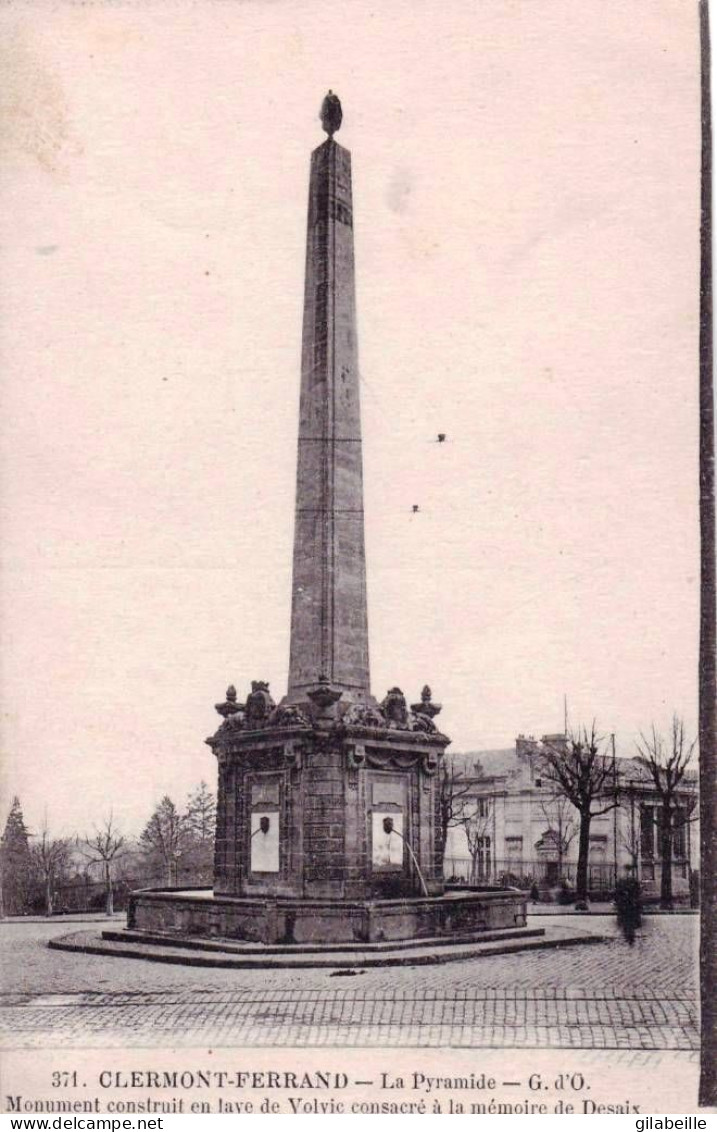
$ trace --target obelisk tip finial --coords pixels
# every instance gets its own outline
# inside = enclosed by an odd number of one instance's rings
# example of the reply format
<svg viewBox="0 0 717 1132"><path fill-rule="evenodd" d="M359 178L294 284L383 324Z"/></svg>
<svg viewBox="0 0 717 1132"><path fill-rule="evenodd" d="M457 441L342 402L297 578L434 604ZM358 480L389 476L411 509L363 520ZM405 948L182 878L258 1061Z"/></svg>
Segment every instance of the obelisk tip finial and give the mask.
<svg viewBox="0 0 717 1132"><path fill-rule="evenodd" d="M330 139L340 127L342 120L342 109L340 99L330 89L323 101L320 114L323 129L328 135Z"/></svg>

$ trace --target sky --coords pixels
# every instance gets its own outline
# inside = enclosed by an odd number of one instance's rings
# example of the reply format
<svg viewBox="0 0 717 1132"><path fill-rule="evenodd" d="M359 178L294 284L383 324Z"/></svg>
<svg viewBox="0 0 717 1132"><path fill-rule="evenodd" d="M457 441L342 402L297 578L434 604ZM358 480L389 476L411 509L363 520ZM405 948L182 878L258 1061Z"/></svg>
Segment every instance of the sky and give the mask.
<svg viewBox="0 0 717 1132"><path fill-rule="evenodd" d="M323 140L317 112L328 87L344 102L341 143L352 150L372 678L375 695L398 684L411 700L429 682L455 750L509 746L517 735L562 730L565 696L572 726L593 720L629 755L641 727L666 726L675 709L695 734L699 576L697 446L699 103L697 5L657 0L638 9L622 0L424 0L410 3L172 0L85 4L7 4L0 14L3 55L0 289L2 382L2 807L19 794L30 829L82 834L112 811L119 826L138 833L164 793L181 803L202 778L214 785L217 766L204 740L221 721L212 708L232 682L243 697L253 679L268 679L277 701L286 687L306 205L310 151Z"/></svg>

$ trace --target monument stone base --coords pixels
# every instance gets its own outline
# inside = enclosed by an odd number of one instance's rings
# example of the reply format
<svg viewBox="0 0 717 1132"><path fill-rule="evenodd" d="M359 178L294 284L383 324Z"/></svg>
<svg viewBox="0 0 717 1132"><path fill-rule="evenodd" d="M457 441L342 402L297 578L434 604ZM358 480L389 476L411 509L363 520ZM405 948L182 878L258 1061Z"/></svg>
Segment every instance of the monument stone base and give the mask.
<svg viewBox="0 0 717 1132"><path fill-rule="evenodd" d="M486 931L526 927L527 897L519 890L495 888L448 890L440 896L416 897L369 901L341 901L276 898L250 898L216 895L210 890L146 890L132 894L127 928L134 933L145 932L150 936L220 939L289 946L310 943L377 943L410 939L463 937Z"/></svg>

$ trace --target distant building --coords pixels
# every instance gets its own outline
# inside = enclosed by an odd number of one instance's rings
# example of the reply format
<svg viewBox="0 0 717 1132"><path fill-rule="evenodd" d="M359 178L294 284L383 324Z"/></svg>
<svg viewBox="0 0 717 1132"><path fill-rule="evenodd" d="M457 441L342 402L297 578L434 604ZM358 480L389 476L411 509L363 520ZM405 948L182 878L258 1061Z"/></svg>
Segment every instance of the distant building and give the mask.
<svg viewBox="0 0 717 1132"><path fill-rule="evenodd" d="M574 887L577 860L579 816L575 809L544 776L541 757L546 744L558 749L566 743L562 735L544 735L541 740L519 736L512 748L458 753L446 756L457 801L456 810L468 819L448 829L444 865L446 880L463 880L475 883L511 883L527 889L535 884L543 890L559 887L563 881ZM659 837L660 801L646 765L639 757L616 758L617 807L592 820L590 839L589 884L594 895L611 892L618 877L636 873L647 895L659 894L661 874ZM673 836L673 891L676 896L688 894L690 871L698 862L698 836L696 822L683 820L697 814L697 773L687 770L678 801L682 821Z"/></svg>

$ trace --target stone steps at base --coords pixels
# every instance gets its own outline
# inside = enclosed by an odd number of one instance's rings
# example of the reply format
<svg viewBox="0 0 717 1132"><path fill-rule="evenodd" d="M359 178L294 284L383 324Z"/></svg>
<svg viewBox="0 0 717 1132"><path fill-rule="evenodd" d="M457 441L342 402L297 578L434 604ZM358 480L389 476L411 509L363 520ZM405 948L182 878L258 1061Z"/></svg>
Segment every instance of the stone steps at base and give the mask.
<svg viewBox="0 0 717 1132"><path fill-rule="evenodd" d="M133 958L178 965L216 968L267 969L331 968L336 970L391 966L417 966L503 955L543 949L548 949L604 942L603 937L584 931L579 932L566 928L546 928L544 935L501 940L452 944L435 949L426 944L416 945L401 951L369 951L361 946L352 951L333 951L316 954L296 954L292 947L281 953L247 955L229 951L216 952L172 946L168 941L158 945L126 940L103 939L99 933L79 932L51 940L48 945L51 949L122 958Z"/></svg>
<svg viewBox="0 0 717 1132"><path fill-rule="evenodd" d="M267 957L275 954L284 955L288 953L293 955L355 953L357 949L368 953L406 950L417 947L443 947L473 943L485 943L545 935L545 929L521 927L490 930L446 936L422 937L417 939L389 940L380 942L272 944L267 944L222 938L193 937L125 929L121 930L109 929L102 932L102 938L116 942L131 942L188 949L237 953L246 956L253 955Z"/></svg>

